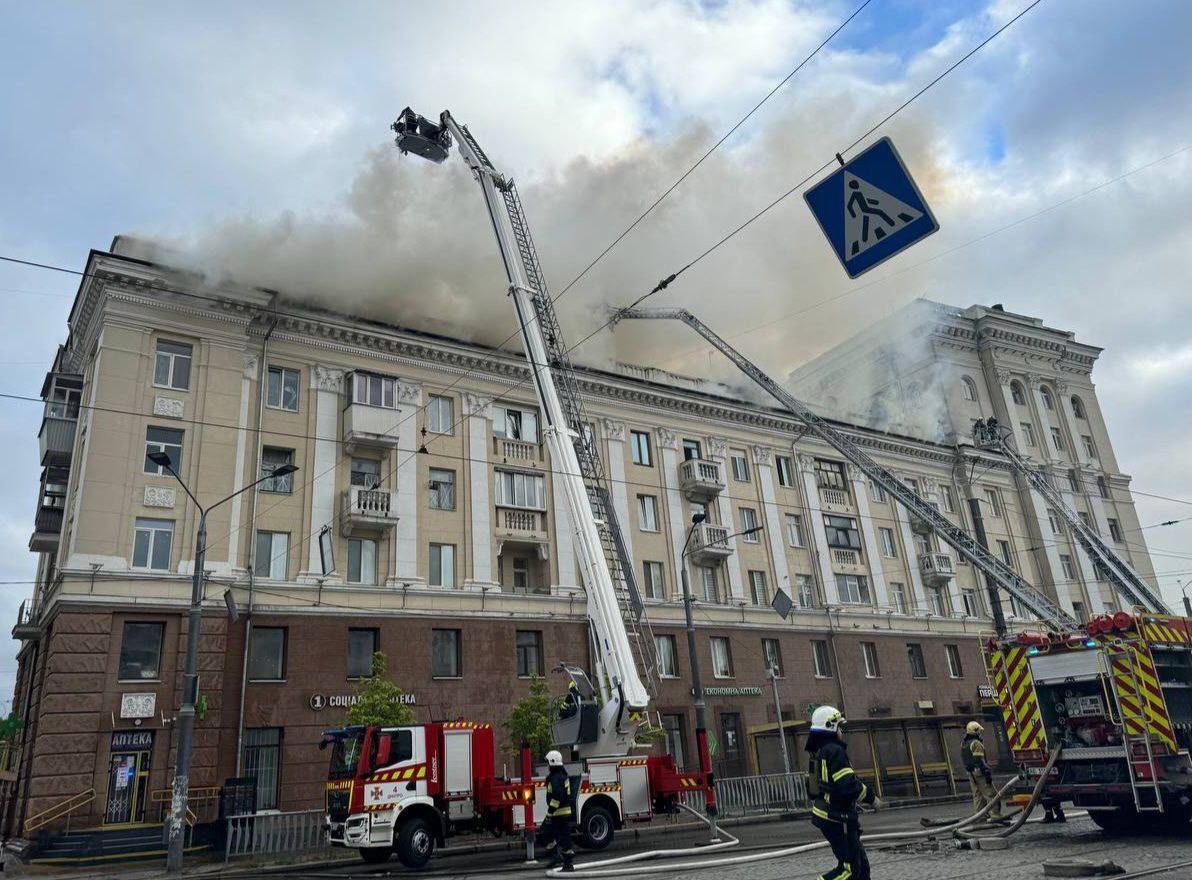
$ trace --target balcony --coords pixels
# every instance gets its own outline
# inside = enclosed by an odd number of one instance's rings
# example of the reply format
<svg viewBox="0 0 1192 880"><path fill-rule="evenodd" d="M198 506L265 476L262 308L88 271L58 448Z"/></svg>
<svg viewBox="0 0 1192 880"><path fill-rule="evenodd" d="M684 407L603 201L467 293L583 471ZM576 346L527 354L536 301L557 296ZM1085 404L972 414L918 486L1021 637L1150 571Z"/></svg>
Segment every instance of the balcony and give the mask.
<svg viewBox="0 0 1192 880"><path fill-rule="evenodd" d="M343 493L343 515L341 519L342 532L346 536L358 530L380 530L392 528L398 521L396 510L397 493L381 489L368 489L358 486L352 486Z"/></svg>
<svg viewBox="0 0 1192 880"><path fill-rule="evenodd" d="M59 506L40 506L35 515L35 530L29 541L29 549L33 552L53 552L57 550L61 534L63 519L63 508Z"/></svg>
<svg viewBox="0 0 1192 880"><path fill-rule="evenodd" d="M849 492L845 489L830 488L821 485L819 488L819 493L822 505L828 509L846 509L851 510L851 497Z"/></svg>
<svg viewBox="0 0 1192 880"><path fill-rule="evenodd" d="M493 436L493 454L495 458L503 463L536 466L542 461L542 454L540 445L533 442L497 436Z"/></svg>
<svg viewBox="0 0 1192 880"><path fill-rule="evenodd" d="M704 503L710 502L726 489L726 485L722 462L693 458L682 462L679 467L679 483L681 491L689 501Z"/></svg>
<svg viewBox="0 0 1192 880"><path fill-rule="evenodd" d="M924 583L930 586L943 586L955 576L955 568L953 560L949 554L941 552L929 552L919 556L920 570Z"/></svg>
<svg viewBox="0 0 1192 880"><path fill-rule="evenodd" d="M41 628L34 620L30 610L31 600L26 600L19 606L16 622L12 629L12 638L23 641L38 641L42 635Z"/></svg>
<svg viewBox="0 0 1192 880"><path fill-rule="evenodd" d="M71 461L77 426L77 417L72 418L50 415L45 415L38 436L42 467L68 467Z"/></svg>
<svg viewBox="0 0 1192 880"><path fill-rule="evenodd" d="M913 533L926 536L934 533L934 527L927 521L912 514L909 517L909 524ZM927 503L939 513L939 505L935 502L927 502Z"/></svg>
<svg viewBox="0 0 1192 880"><path fill-rule="evenodd" d="M831 551L831 558L834 566L849 567L859 567L863 564L860 552L852 549L832 548Z"/></svg>
<svg viewBox="0 0 1192 880"><path fill-rule="evenodd" d="M704 522L694 526L689 552L690 558L697 564L715 563L726 558L732 554L732 549L728 542L729 531L726 527Z"/></svg>
<svg viewBox="0 0 1192 880"><path fill-rule="evenodd" d="M495 535L498 555L502 555L506 544L533 545L535 553L539 559L548 559L549 537L545 512L530 509L501 507L497 506L496 511Z"/></svg>
<svg viewBox="0 0 1192 880"><path fill-rule="evenodd" d="M351 403L344 408L343 421L343 443L346 453L351 455L358 449L369 449L386 451L396 448L398 444L398 425L401 418L398 409L375 406L358 403Z"/></svg>

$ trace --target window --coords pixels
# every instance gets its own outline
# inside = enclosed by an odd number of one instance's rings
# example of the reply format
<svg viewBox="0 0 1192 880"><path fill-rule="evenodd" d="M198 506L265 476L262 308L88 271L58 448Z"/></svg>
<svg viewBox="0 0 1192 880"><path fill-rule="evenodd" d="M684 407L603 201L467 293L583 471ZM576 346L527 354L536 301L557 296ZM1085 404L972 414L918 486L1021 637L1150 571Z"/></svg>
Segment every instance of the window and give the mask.
<svg viewBox="0 0 1192 880"><path fill-rule="evenodd" d="M450 435L454 433L455 422L454 415L454 400L450 397L438 395L429 395L426 407L427 428L430 432L442 435Z"/></svg>
<svg viewBox="0 0 1192 880"><path fill-rule="evenodd" d="M460 630L452 629L433 629L432 634L432 678L461 678L462 667L461 646L461 635Z"/></svg>
<svg viewBox="0 0 1192 880"><path fill-rule="evenodd" d="M256 542L253 563L253 572L255 577L284 581L287 577L289 544L289 534L281 532L259 531L256 534Z"/></svg>
<svg viewBox="0 0 1192 880"><path fill-rule="evenodd" d="M630 435L632 460L634 464L647 467L652 467L652 454L649 433L640 431L631 431Z"/></svg>
<svg viewBox="0 0 1192 880"><path fill-rule="evenodd" d="M493 406L492 410L493 416L493 430L495 436L532 443L538 443L538 415L536 410L511 408L506 406Z"/></svg>
<svg viewBox="0 0 1192 880"><path fill-rule="evenodd" d="M704 592L704 599L709 602L718 602L717 568L710 566L701 566L699 569Z"/></svg>
<svg viewBox="0 0 1192 880"><path fill-rule="evenodd" d="M657 497L650 495L637 495L639 510L639 526L642 531L659 532L657 501Z"/></svg>
<svg viewBox="0 0 1192 880"><path fill-rule="evenodd" d="M759 606L768 604L769 600L765 572L758 570L748 570L748 576L751 600L753 604Z"/></svg>
<svg viewBox="0 0 1192 880"><path fill-rule="evenodd" d="M758 527L758 523L755 509L742 507L739 511L742 533L747 532ZM760 532L755 531L751 534L742 534L742 538L745 543L760 543Z"/></svg>
<svg viewBox="0 0 1192 880"><path fill-rule="evenodd" d="M749 478L749 470L747 458L745 452L741 450L732 450L730 453L731 466L734 480L740 482L748 482Z"/></svg>
<svg viewBox="0 0 1192 880"><path fill-rule="evenodd" d="M927 675L924 654L921 644L917 643L908 643L906 646L909 664L913 677L919 679L927 678Z"/></svg>
<svg viewBox="0 0 1192 880"><path fill-rule="evenodd" d="M1075 573L1072 558L1069 554L1060 554L1059 556L1061 567L1064 577L1070 581L1075 579Z"/></svg>
<svg viewBox="0 0 1192 880"><path fill-rule="evenodd" d="M132 567L136 569L160 571L168 571L170 567L172 538L174 527L173 521L138 517L135 521Z"/></svg>
<svg viewBox="0 0 1192 880"><path fill-rule="evenodd" d="M887 494L883 487L877 483L870 481L870 493L872 501L876 503L885 503L887 499Z"/></svg>
<svg viewBox="0 0 1192 880"><path fill-rule="evenodd" d="M802 519L800 515L786 514L786 523L788 542L791 547L803 547L805 545L802 527Z"/></svg>
<svg viewBox="0 0 1192 880"><path fill-rule="evenodd" d="M867 580L864 576L847 574L836 574L837 593L841 602L847 604L871 604L870 595Z"/></svg>
<svg viewBox="0 0 1192 880"><path fill-rule="evenodd" d="M676 768L682 770L685 766L685 737L683 715L679 714L662 714L662 726L665 732L667 753L674 758Z"/></svg>
<svg viewBox="0 0 1192 880"><path fill-rule="evenodd" d="M1030 423L1020 423L1025 445L1032 448L1036 447L1037 443L1033 427Z"/></svg>
<svg viewBox="0 0 1192 880"><path fill-rule="evenodd" d="M957 645L947 644L945 648L949 677L955 679L959 679L964 677L962 662L959 648Z"/></svg>
<svg viewBox="0 0 1192 880"><path fill-rule="evenodd" d="M429 473L430 509L449 511L456 509L455 488L455 471L446 469L430 468Z"/></svg>
<svg viewBox="0 0 1192 880"><path fill-rule="evenodd" d="M1069 471L1067 475L1069 488L1071 492L1075 493L1080 490L1080 479L1077 474L1077 473L1074 469Z"/></svg>
<svg viewBox="0 0 1192 880"><path fill-rule="evenodd" d="M1020 382L1015 380L1011 382L1010 387L1012 400L1015 405L1022 406L1026 405L1026 401L1024 389Z"/></svg>
<svg viewBox="0 0 1192 880"><path fill-rule="evenodd" d="M1076 396L1072 396L1070 401L1074 416L1077 420L1086 420L1086 413L1082 402L1080 398Z"/></svg>
<svg viewBox="0 0 1192 880"><path fill-rule="evenodd" d="M647 598L662 600L666 598L663 563L656 561L643 561L643 570L645 594Z"/></svg>
<svg viewBox="0 0 1192 880"><path fill-rule="evenodd" d="M541 510L545 509L545 498L544 479L542 475L505 471L496 471L496 496L495 503L500 506L513 507Z"/></svg>
<svg viewBox="0 0 1192 880"><path fill-rule="evenodd" d="M1053 395L1047 386L1040 386L1040 394L1046 409L1053 412L1055 408Z"/></svg>
<svg viewBox="0 0 1192 880"><path fill-rule="evenodd" d="M1010 545L1008 541L999 539L997 542L998 550L1000 556L1005 564L1013 569L1012 553Z"/></svg>
<svg viewBox="0 0 1192 880"><path fill-rule="evenodd" d="M674 635L656 635L654 638L656 659L659 676L663 678L678 678L677 663L677 654L676 641Z"/></svg>
<svg viewBox="0 0 1192 880"><path fill-rule="evenodd" d="M977 594L975 590L967 589L962 589L962 599L965 615L969 617L980 617L982 612Z"/></svg>
<svg viewBox="0 0 1192 880"><path fill-rule="evenodd" d="M946 596L942 587L934 586L930 586L926 588L929 611L936 616L946 616L948 612Z"/></svg>
<svg viewBox="0 0 1192 880"><path fill-rule="evenodd" d="M955 500L951 486L946 485L940 485L940 497L943 510L948 513L955 513Z"/></svg>
<svg viewBox="0 0 1192 880"><path fill-rule="evenodd" d="M510 559L512 574L512 585L514 592L521 592L525 593L530 591L530 568L529 561L526 557L520 556L515 556ZM504 559L501 560L503 567Z"/></svg>
<svg viewBox="0 0 1192 880"><path fill-rule="evenodd" d="M962 379L963 395L965 400L974 402L978 401L977 388L974 380L965 375Z"/></svg>
<svg viewBox="0 0 1192 880"><path fill-rule="evenodd" d="M830 515L825 515L824 520L828 546L835 548L841 548L857 550L861 550L861 543L860 534L856 526L856 520L852 518Z"/></svg>
<svg viewBox="0 0 1192 880"><path fill-rule="evenodd" d="M78 419L81 400L81 388L61 385L55 380L48 397L45 398L47 405L45 414L50 417L69 419Z"/></svg>
<svg viewBox="0 0 1192 880"><path fill-rule="evenodd" d="M1097 459L1097 451L1094 443L1091 437L1087 435L1082 435L1082 444L1085 452L1088 457L1093 459Z"/></svg>
<svg viewBox="0 0 1192 880"><path fill-rule="evenodd" d="M1049 523L1052 533L1057 535L1061 533L1062 527L1058 515L1054 509L1048 509L1048 515Z"/></svg>
<svg viewBox="0 0 1192 880"><path fill-rule="evenodd" d="M1088 619L1085 606L1083 602L1073 601L1073 615L1080 623L1087 623Z"/></svg>
<svg viewBox="0 0 1192 880"><path fill-rule="evenodd" d="M815 595L812 581L810 576L805 574L796 574L796 601L799 606L805 608L815 607Z"/></svg>
<svg viewBox="0 0 1192 880"><path fill-rule="evenodd" d="M255 681L279 681L284 679L284 669L286 630L281 627L266 627L254 626L250 638L248 665L249 679Z"/></svg>
<svg viewBox="0 0 1192 880"><path fill-rule="evenodd" d="M160 676L160 662L164 629L164 623L124 622L119 660L118 678L122 681L158 680Z"/></svg>
<svg viewBox="0 0 1192 880"><path fill-rule="evenodd" d="M713 673L715 678L732 678L734 674L732 661L730 641L728 637L710 637Z"/></svg>
<svg viewBox="0 0 1192 880"><path fill-rule="evenodd" d="M767 669L773 670L776 676L780 678L784 676L784 668L782 660L780 644L779 639L767 638L762 639L763 656Z"/></svg>
<svg viewBox="0 0 1192 880"><path fill-rule="evenodd" d="M379 630L369 628L348 628L347 660L347 678L367 678L373 676L373 656L379 649Z"/></svg>
<svg viewBox="0 0 1192 880"><path fill-rule="evenodd" d="M165 475L169 473L166 468L151 461L148 456L151 452L165 452L169 457L171 465L176 473L181 471L182 448L184 432L180 430L149 426L146 431L146 441L144 469L145 474Z"/></svg>
<svg viewBox="0 0 1192 880"><path fill-rule="evenodd" d="M193 350L191 345L159 340L156 349L153 385L178 390L188 390Z"/></svg>
<svg viewBox="0 0 1192 880"><path fill-rule="evenodd" d="M393 378L362 372L355 372L353 378L353 403L392 409L396 409L395 388L395 383Z"/></svg>
<svg viewBox="0 0 1192 880"><path fill-rule="evenodd" d="M280 748L282 728L245 729L243 764L245 776L253 778L256 782L256 809L261 810L276 810L279 804Z"/></svg>
<svg viewBox="0 0 1192 880"><path fill-rule="evenodd" d="M821 488L834 489L843 491L847 490L843 463L816 458L814 466L817 479L817 485Z"/></svg>
<svg viewBox="0 0 1192 880"><path fill-rule="evenodd" d="M455 587L455 545L431 543L430 548L430 585L449 588ZM528 588L528 570L526 587Z"/></svg>
<svg viewBox="0 0 1192 880"><path fill-rule="evenodd" d="M794 472L792 459L787 456L776 456L775 460L776 466L778 485L785 487L792 487L795 485L794 480Z"/></svg>
<svg viewBox="0 0 1192 880"><path fill-rule="evenodd" d="M888 592L892 610L896 613L903 614L908 614L908 606L905 585L898 582L891 582L888 587Z"/></svg>
<svg viewBox="0 0 1192 880"><path fill-rule="evenodd" d="M913 542L915 546L916 555L921 556L931 553L932 549L929 537L923 534L915 533L913 536Z"/></svg>
<svg viewBox="0 0 1192 880"><path fill-rule="evenodd" d="M1078 511L1078 515L1085 528L1096 533L1098 531L1094 525L1089 514L1084 511Z"/></svg>
<svg viewBox="0 0 1192 880"><path fill-rule="evenodd" d="M279 493L291 493L293 488L293 473L277 476L267 476L282 465L292 465L294 458L294 450L274 447L263 447L260 470L260 477L267 477L260 485L261 491Z"/></svg>
<svg viewBox="0 0 1192 880"><path fill-rule="evenodd" d="M1107 519L1110 536L1115 543L1124 543L1123 534L1118 520L1113 518L1109 518Z"/></svg>
<svg viewBox="0 0 1192 880"><path fill-rule="evenodd" d="M1002 514L1000 499L997 490L988 488L983 490L983 493L990 511L990 515L994 518L1001 518Z"/></svg>
<svg viewBox="0 0 1192 880"><path fill-rule="evenodd" d="M1098 492L1101 498L1106 499L1110 499L1110 494L1107 482L1104 477L1099 476L1097 479Z"/></svg>
<svg viewBox="0 0 1192 880"><path fill-rule="evenodd" d="M723 759L727 762L736 762L740 760L741 756L740 713L721 713L720 717L722 730ZM732 775L726 772L725 776Z"/></svg>
<svg viewBox="0 0 1192 880"><path fill-rule="evenodd" d="M542 676L544 672L543 647L543 637L541 631L517 631L516 636L517 666L517 673L518 677Z"/></svg>
<svg viewBox="0 0 1192 880"><path fill-rule="evenodd" d="M379 487L381 480L381 463L375 460L356 458L352 458L350 465L350 485L370 490Z"/></svg>
<svg viewBox="0 0 1192 880"><path fill-rule="evenodd" d="M872 642L862 642L861 645L863 664L865 677L872 679L881 677L880 667L876 643Z"/></svg>
<svg viewBox="0 0 1192 880"><path fill-rule="evenodd" d="M268 371L266 405L271 408L275 408L290 411L298 411L298 403L300 375L298 370L274 366L269 366Z"/></svg>
<svg viewBox="0 0 1192 880"><path fill-rule="evenodd" d="M682 446L684 460L698 459L702 459L702 451L700 442L695 440L683 439Z"/></svg>
<svg viewBox="0 0 1192 880"><path fill-rule="evenodd" d="M893 529L886 527L879 527L878 532L883 556L887 558L897 558L897 553Z"/></svg>
<svg viewBox="0 0 1192 880"><path fill-rule="evenodd" d="M811 640L811 644L814 674L816 678L829 678L832 674L832 668L831 657L827 642L822 640Z"/></svg>
<svg viewBox="0 0 1192 880"><path fill-rule="evenodd" d="M1050 432L1053 446L1056 451L1065 451L1065 445L1063 437L1059 429L1055 427L1051 427Z"/></svg>
<svg viewBox="0 0 1192 880"><path fill-rule="evenodd" d="M348 563L347 582L365 585L375 585L377 578L377 570L376 559L377 545L376 541L371 539L351 538L348 542Z"/></svg>

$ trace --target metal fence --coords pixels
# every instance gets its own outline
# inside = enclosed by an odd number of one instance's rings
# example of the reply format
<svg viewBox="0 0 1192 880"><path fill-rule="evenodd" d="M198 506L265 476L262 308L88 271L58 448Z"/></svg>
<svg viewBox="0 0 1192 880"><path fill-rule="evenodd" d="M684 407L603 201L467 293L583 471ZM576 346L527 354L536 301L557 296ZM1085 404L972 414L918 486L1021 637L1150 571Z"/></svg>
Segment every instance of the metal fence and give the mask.
<svg viewBox="0 0 1192 880"><path fill-rule="evenodd" d="M225 860L238 857L308 851L326 849L329 845L325 826L326 814L322 809L306 811L250 814L233 816L226 819L226 837Z"/></svg>
<svg viewBox="0 0 1192 880"><path fill-rule="evenodd" d="M807 791L807 773L797 772L788 774L782 773L716 779L715 787L719 814L723 816L740 816L790 812L810 809ZM702 811L704 804L704 795L698 791L685 794L684 803L693 809Z"/></svg>

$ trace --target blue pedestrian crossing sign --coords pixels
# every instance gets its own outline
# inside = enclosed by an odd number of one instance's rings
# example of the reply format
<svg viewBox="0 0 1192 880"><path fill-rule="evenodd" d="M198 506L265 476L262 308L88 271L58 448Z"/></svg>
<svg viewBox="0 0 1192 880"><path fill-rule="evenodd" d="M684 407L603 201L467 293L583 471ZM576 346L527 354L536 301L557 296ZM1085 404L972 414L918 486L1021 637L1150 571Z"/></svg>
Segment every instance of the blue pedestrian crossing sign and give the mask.
<svg viewBox="0 0 1192 880"><path fill-rule="evenodd" d="M805 193L805 200L850 278L855 278L938 230L939 226L890 139L886 136Z"/></svg>

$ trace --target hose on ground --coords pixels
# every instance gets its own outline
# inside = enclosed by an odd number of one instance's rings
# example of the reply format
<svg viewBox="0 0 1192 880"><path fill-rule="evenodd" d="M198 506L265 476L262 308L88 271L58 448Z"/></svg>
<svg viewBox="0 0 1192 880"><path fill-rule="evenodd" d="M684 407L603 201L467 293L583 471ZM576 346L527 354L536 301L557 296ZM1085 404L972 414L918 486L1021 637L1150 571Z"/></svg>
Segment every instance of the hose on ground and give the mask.
<svg viewBox="0 0 1192 880"><path fill-rule="evenodd" d="M1062 751L1062 745L1057 745L1053 750L1047 764L1039 776L1032 793L1030 800L1021 809L1012 823L999 831L987 834L976 834L957 827L953 832L954 837L961 839L972 839L978 837L991 837L1006 838L1018 831L1026 821L1041 797L1044 786L1050 774Z"/></svg>

